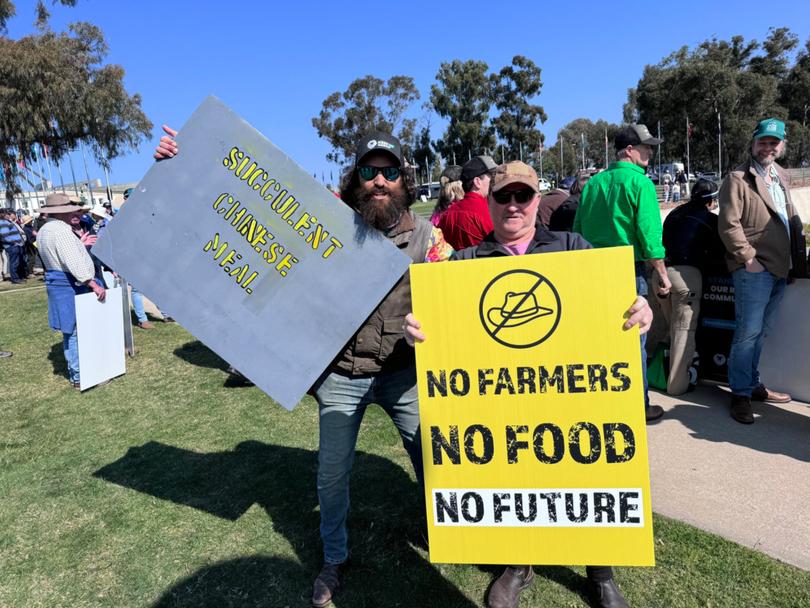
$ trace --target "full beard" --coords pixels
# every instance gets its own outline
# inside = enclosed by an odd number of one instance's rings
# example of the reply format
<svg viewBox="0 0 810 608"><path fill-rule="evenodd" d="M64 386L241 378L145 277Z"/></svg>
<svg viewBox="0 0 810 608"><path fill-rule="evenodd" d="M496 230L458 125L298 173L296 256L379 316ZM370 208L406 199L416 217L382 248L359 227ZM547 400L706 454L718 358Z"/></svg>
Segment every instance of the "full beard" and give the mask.
<svg viewBox="0 0 810 608"><path fill-rule="evenodd" d="M399 189L395 192L386 187L385 192L389 195L389 199L385 201L374 200L373 196L378 190L367 191L360 186L355 191L355 201L353 207L368 224L381 231L387 230L397 224L402 213L408 209L408 196L404 189Z"/></svg>

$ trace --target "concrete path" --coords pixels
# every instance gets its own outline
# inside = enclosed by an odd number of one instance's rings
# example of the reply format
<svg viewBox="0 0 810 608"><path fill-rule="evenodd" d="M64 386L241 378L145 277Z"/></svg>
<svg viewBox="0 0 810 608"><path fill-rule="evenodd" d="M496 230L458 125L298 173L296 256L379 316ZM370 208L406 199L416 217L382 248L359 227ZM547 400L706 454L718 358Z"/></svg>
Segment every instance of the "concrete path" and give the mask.
<svg viewBox="0 0 810 608"><path fill-rule="evenodd" d="M664 418L648 426L653 508L655 512L690 524L810 571L810 405L798 402L780 405L755 403L756 423L742 426L728 415L728 393L722 387L702 385L692 392L676 398L651 390L651 401L663 406L666 411Z"/></svg>

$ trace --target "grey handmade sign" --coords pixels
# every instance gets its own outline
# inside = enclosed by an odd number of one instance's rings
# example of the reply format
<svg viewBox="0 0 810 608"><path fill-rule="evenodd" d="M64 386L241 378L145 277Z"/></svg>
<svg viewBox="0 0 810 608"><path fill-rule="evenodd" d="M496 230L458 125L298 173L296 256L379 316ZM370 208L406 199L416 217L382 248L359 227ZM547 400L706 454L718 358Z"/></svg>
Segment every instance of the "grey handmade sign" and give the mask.
<svg viewBox="0 0 810 608"><path fill-rule="evenodd" d="M114 220L105 228L92 252L138 287L185 328L282 405L291 410L407 268L410 260L261 134L215 97L207 98L176 136L180 151L177 156L154 164Z"/></svg>

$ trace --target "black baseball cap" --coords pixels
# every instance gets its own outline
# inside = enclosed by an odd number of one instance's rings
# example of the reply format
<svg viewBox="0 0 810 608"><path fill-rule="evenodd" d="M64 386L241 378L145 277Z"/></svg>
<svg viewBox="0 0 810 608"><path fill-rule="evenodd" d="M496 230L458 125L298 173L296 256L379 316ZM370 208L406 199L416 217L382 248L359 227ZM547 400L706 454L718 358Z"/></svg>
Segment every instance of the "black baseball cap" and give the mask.
<svg viewBox="0 0 810 608"><path fill-rule="evenodd" d="M359 165L365 156L372 152L379 151L387 152L396 159L401 167L403 163L400 141L391 134L378 131L374 131L365 135L360 141L356 149L355 160L355 166Z"/></svg>
<svg viewBox="0 0 810 608"><path fill-rule="evenodd" d="M614 147L617 151L623 149L630 145L636 145L643 144L653 146L663 143L663 139L653 137L646 126L642 124L631 124L618 131L614 138Z"/></svg>
<svg viewBox="0 0 810 608"><path fill-rule="evenodd" d="M695 201L699 200L706 203L711 199L717 197L719 189L717 183L711 180L700 178L692 189L691 192L690 200Z"/></svg>
<svg viewBox="0 0 810 608"><path fill-rule="evenodd" d="M494 170L498 167L497 163L489 156L485 155L481 155L474 157L462 165L461 178L464 181L468 181L474 178Z"/></svg>
<svg viewBox="0 0 810 608"><path fill-rule="evenodd" d="M445 177L452 181L457 181L461 179L462 167L457 165L448 165L444 170L440 176Z"/></svg>

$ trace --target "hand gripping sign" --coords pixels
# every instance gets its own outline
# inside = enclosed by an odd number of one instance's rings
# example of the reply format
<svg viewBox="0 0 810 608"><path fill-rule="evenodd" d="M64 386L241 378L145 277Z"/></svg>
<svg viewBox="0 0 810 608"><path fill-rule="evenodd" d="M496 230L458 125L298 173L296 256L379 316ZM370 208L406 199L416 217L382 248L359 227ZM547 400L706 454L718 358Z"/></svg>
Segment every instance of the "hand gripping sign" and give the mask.
<svg viewBox="0 0 810 608"><path fill-rule="evenodd" d="M623 330L624 314L635 298L631 247L482 259L415 266L411 272L414 313L427 337L416 349L431 561L465 563L654 565L654 558L648 464L638 329Z"/></svg>
<svg viewBox="0 0 810 608"><path fill-rule="evenodd" d="M214 97L207 98L176 136L181 151L176 157L153 165L115 219L106 227L92 252L131 282L194 335L282 405L291 410L408 267L410 259L403 254L262 135Z"/></svg>

